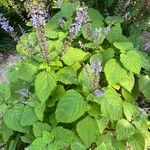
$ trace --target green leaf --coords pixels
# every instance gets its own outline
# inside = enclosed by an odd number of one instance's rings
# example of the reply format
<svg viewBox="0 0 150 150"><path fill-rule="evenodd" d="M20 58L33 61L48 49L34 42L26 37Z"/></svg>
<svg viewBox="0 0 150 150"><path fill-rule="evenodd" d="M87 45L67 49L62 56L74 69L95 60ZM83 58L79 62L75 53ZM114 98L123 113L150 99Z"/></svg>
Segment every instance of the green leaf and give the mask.
<svg viewBox="0 0 150 150"><path fill-rule="evenodd" d="M28 105L26 105L23 111L21 122L21 125L24 126L29 126L33 124L38 120L35 113L33 108Z"/></svg>
<svg viewBox="0 0 150 150"><path fill-rule="evenodd" d="M101 118L96 120L99 128L99 132L102 134L104 130L108 125L109 121L109 119L105 117L103 117Z"/></svg>
<svg viewBox="0 0 150 150"><path fill-rule="evenodd" d="M116 131L117 139L119 140L123 140L128 138L134 134L135 132L135 127L126 120L124 119L122 119L118 121L116 127Z"/></svg>
<svg viewBox="0 0 150 150"><path fill-rule="evenodd" d="M4 100L5 101L9 99L11 95L11 93L9 85L5 83L1 83L0 86L0 100Z"/></svg>
<svg viewBox="0 0 150 150"><path fill-rule="evenodd" d="M43 104L37 101L36 104L35 108L34 106L34 111L36 115L37 118L41 121L43 121L44 114L45 108L45 104Z"/></svg>
<svg viewBox="0 0 150 150"><path fill-rule="evenodd" d="M107 36L107 40L111 43L113 43L119 40L122 36L122 31L121 26L122 25L118 24L114 26L113 26L110 31L111 32L108 32Z"/></svg>
<svg viewBox="0 0 150 150"><path fill-rule="evenodd" d="M145 140L143 136L142 135L142 134L137 133L135 134L128 139L128 140L129 147L130 145L132 149L135 150L144 150L145 148Z"/></svg>
<svg viewBox="0 0 150 150"><path fill-rule="evenodd" d="M74 137L74 133L71 131L67 129L65 129L62 127L57 127L53 129L52 132L51 132L54 137L55 140L51 143L48 145L48 149L51 150L56 150L63 149L67 147L71 144Z"/></svg>
<svg viewBox="0 0 150 150"><path fill-rule="evenodd" d="M101 110L102 112L105 116L110 118L111 120L116 121L122 118L122 100L118 94L119 93L114 92L116 91L111 90L107 90L103 96L103 99L101 101Z"/></svg>
<svg viewBox="0 0 150 150"><path fill-rule="evenodd" d="M127 73L127 71L114 59L110 59L105 65L104 70L106 77L107 80L109 84L113 85L120 82L122 80L126 77Z"/></svg>
<svg viewBox="0 0 150 150"><path fill-rule="evenodd" d="M77 132L81 139L84 143L85 145L89 147L90 146L92 142L94 142L99 133L99 130L98 125L95 119L92 118L88 116L89 117L87 117L80 121L77 125Z"/></svg>
<svg viewBox="0 0 150 150"><path fill-rule="evenodd" d="M126 54L121 54L121 59L120 60L125 68L134 73L140 74L138 73L140 72L142 65L142 63L140 55L134 50L130 50L129 52L128 50Z"/></svg>
<svg viewBox="0 0 150 150"><path fill-rule="evenodd" d="M46 71L39 73L36 78L35 81L35 91L37 96L42 103L43 103L47 100L50 95L52 91L56 86L56 83L55 74L51 72L44 72Z"/></svg>
<svg viewBox="0 0 150 150"><path fill-rule="evenodd" d="M19 67L19 78L25 81L31 82L33 78L33 76L37 71L37 67L29 63L22 63Z"/></svg>
<svg viewBox="0 0 150 150"><path fill-rule="evenodd" d="M46 144L47 144L51 143L54 139L54 137L52 133L45 131L43 131L43 139Z"/></svg>
<svg viewBox="0 0 150 150"><path fill-rule="evenodd" d="M135 117L138 115L138 110L136 106L131 103L124 101L123 104L123 110L126 117L128 121L130 121Z"/></svg>
<svg viewBox="0 0 150 150"><path fill-rule="evenodd" d="M74 48L69 48L65 54L63 55L61 59L63 60L65 64L70 65L71 65L77 62L82 61L84 60L85 56L87 56L88 53L85 52L80 49Z"/></svg>
<svg viewBox="0 0 150 150"><path fill-rule="evenodd" d="M69 19L73 14L75 11L75 5L72 3L67 2L61 7L61 11L63 14L63 16Z"/></svg>
<svg viewBox="0 0 150 150"><path fill-rule="evenodd" d="M115 41L114 46L119 49L122 53L124 53L128 50L134 49L134 45L132 43L128 42L116 42Z"/></svg>
<svg viewBox="0 0 150 150"><path fill-rule="evenodd" d="M27 128L22 126L21 123L22 116L24 108L24 105L22 104L17 104L15 105L6 112L4 116L4 121L7 126L11 129L19 132L25 132Z"/></svg>
<svg viewBox="0 0 150 150"><path fill-rule="evenodd" d="M99 147L95 147L97 148L94 150L108 150L108 148L106 144L104 143L101 144L97 146Z"/></svg>
<svg viewBox="0 0 150 150"><path fill-rule="evenodd" d="M70 90L66 92L60 99L57 106L56 111L56 120L59 122L70 123L77 120L80 117L85 113L86 108L86 104L83 97L76 91L74 90Z"/></svg>
<svg viewBox="0 0 150 150"><path fill-rule="evenodd" d="M47 104L48 107L53 107L60 98L65 92L65 90L63 86L62 85L58 85L55 89L50 98L48 99Z"/></svg>
<svg viewBox="0 0 150 150"><path fill-rule="evenodd" d="M119 82L119 84L130 92L131 92L134 86L135 80L133 73L128 73L126 77L122 80Z"/></svg>
<svg viewBox="0 0 150 150"><path fill-rule="evenodd" d="M3 141L6 143L10 137L12 134L13 136L13 130L9 128L3 123L1 125L0 133L1 131Z"/></svg>
<svg viewBox="0 0 150 150"><path fill-rule="evenodd" d="M139 81L138 80L140 91L142 91L142 92L146 98L146 99L150 101L150 79L148 75L144 75L146 76L140 76Z"/></svg>
<svg viewBox="0 0 150 150"><path fill-rule="evenodd" d="M58 81L60 81L64 83L65 84L77 84L77 74L76 70L72 67L71 66L69 67L65 67L59 70L56 75L57 75Z"/></svg>
<svg viewBox="0 0 150 150"><path fill-rule="evenodd" d="M104 18L103 17L98 10L91 8L88 9L88 14L90 19L92 23L92 26L95 28L99 28L104 26L104 21L103 23Z"/></svg>
<svg viewBox="0 0 150 150"><path fill-rule="evenodd" d="M43 138L39 137L40 138L35 139L32 143L28 148L28 150L47 150L47 146Z"/></svg>
<svg viewBox="0 0 150 150"><path fill-rule="evenodd" d="M51 130L51 126L46 123L38 122L34 124L33 125L33 132L35 137L38 138L36 137L41 137L43 133L43 131L47 131L50 132Z"/></svg>

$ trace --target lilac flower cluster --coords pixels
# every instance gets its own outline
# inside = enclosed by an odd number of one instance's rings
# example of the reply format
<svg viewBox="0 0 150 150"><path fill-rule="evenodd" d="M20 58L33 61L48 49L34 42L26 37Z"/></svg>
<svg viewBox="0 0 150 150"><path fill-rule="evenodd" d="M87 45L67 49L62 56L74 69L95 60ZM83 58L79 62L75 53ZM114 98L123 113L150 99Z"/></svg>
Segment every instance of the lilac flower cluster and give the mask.
<svg viewBox="0 0 150 150"><path fill-rule="evenodd" d="M82 26L82 24L86 21L84 21L87 15L87 7L85 7L84 5L80 7L77 7L76 12L75 22L74 22L69 31L70 34L77 35L77 34L80 30Z"/></svg>
<svg viewBox="0 0 150 150"><path fill-rule="evenodd" d="M18 39L18 38L13 27L10 25L8 20L1 14L0 15L0 23L1 27L13 37L16 42Z"/></svg>
<svg viewBox="0 0 150 150"><path fill-rule="evenodd" d="M103 95L104 94L104 90L100 89L96 89L94 92L95 95L99 97Z"/></svg>
<svg viewBox="0 0 150 150"><path fill-rule="evenodd" d="M37 28L38 25L43 25L41 26L45 25L47 17L48 17L48 14L45 7L44 3L39 3L41 4L33 4L30 6L30 10L29 15L31 16L31 20L34 27L35 28Z"/></svg>

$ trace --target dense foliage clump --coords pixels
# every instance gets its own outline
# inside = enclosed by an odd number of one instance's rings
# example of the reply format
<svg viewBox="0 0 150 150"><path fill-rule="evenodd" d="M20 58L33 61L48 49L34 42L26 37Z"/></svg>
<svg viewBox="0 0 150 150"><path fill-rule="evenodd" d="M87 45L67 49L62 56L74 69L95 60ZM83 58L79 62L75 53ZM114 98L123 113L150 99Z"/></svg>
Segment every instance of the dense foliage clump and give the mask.
<svg viewBox="0 0 150 150"><path fill-rule="evenodd" d="M10 82L0 84L0 113L1 117L0 128L0 140L3 147L10 150L15 149L19 150L23 149L32 150L112 150L124 150L128 149L139 150L146 150L150 145L149 141L148 122L148 111L139 107L136 100L141 91L148 102L150 99L150 79L149 75L150 69L150 61L148 53L143 52L136 49L131 39L124 34L122 27L125 19L120 16L104 16L96 8L89 7L80 1L59 3L58 11L54 16L49 19L44 1L27 1L26 5L31 21L26 24L30 27L30 32L24 33L20 38L16 37L15 30L11 28L6 20L2 17L1 25L4 30L12 29L10 33L16 40L18 44L16 48L20 58L17 64L10 68L7 75Z"/></svg>

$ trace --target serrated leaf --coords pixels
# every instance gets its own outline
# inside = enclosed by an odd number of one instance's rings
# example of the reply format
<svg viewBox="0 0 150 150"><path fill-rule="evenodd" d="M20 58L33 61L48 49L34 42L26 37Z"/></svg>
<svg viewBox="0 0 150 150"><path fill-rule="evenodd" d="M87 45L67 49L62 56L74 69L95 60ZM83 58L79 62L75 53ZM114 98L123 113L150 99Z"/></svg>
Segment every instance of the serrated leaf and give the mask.
<svg viewBox="0 0 150 150"><path fill-rule="evenodd" d="M16 105L9 109L4 115L4 121L7 126L11 129L19 132L25 132L27 128L22 126L21 124L21 120L24 108L24 105L22 104L16 104Z"/></svg>
<svg viewBox="0 0 150 150"><path fill-rule="evenodd" d="M29 63L22 63L19 67L19 78L25 81L31 82L35 73L37 72L37 67Z"/></svg>
<svg viewBox="0 0 150 150"><path fill-rule="evenodd" d="M38 137L40 138L35 139L32 143L28 148L28 150L47 150L47 145L42 137Z"/></svg>
<svg viewBox="0 0 150 150"><path fill-rule="evenodd" d="M36 137L41 137L43 132L43 131L47 131L50 132L51 130L51 126L46 123L38 122L34 124L33 125L33 132L35 137L38 138Z"/></svg>
<svg viewBox="0 0 150 150"><path fill-rule="evenodd" d="M134 45L132 43L128 42L116 42L115 41L114 46L119 49L122 53L124 53L128 50L134 49Z"/></svg>
<svg viewBox="0 0 150 150"><path fill-rule="evenodd" d="M11 93L9 85L10 84L2 83L0 85L0 100L4 100L5 101L9 99L11 95Z"/></svg>
<svg viewBox="0 0 150 150"><path fill-rule="evenodd" d="M21 122L21 125L24 126L29 126L33 124L38 120L35 113L33 108L28 105L26 105L23 111Z"/></svg>
<svg viewBox="0 0 150 150"><path fill-rule="evenodd" d="M120 58L121 56L121 59L120 60L125 68L134 73L140 74L138 73L140 72L142 65L142 63L140 55L134 50L130 50L129 52L128 50L126 54L121 54Z"/></svg>
<svg viewBox="0 0 150 150"><path fill-rule="evenodd" d="M130 92L131 92L134 86L135 80L133 73L128 73L126 77L122 80L119 82L119 84Z"/></svg>
<svg viewBox="0 0 150 150"><path fill-rule="evenodd" d="M9 128L3 123L1 125L0 133L1 131L2 138L5 143L7 142L11 135L13 135L13 130Z"/></svg>
<svg viewBox="0 0 150 150"><path fill-rule="evenodd" d="M70 65L71 65L77 62L82 61L84 60L85 56L87 56L88 53L85 52L80 49L74 48L69 48L65 54L63 55L61 59L62 59L65 64Z"/></svg>
<svg viewBox="0 0 150 150"><path fill-rule="evenodd" d="M135 127L126 120L124 119L122 119L118 121L116 127L116 132L117 138L118 140L122 140L127 139L134 134L136 130L135 131Z"/></svg>
<svg viewBox="0 0 150 150"><path fill-rule="evenodd" d="M67 147L71 144L74 137L74 133L71 131L67 129L65 129L62 127L57 127L53 129L52 132L51 132L54 137L55 140L51 143L48 145L48 149L50 150L54 150L63 149Z"/></svg>
<svg viewBox="0 0 150 150"><path fill-rule="evenodd" d="M52 133L45 131L43 131L43 136L42 136L45 143L47 144L51 143L54 139L54 135Z"/></svg>
<svg viewBox="0 0 150 150"><path fill-rule="evenodd" d="M71 122L75 121L85 113L86 108L86 104L83 97L76 91L74 90L70 90L66 92L60 99L57 106L55 114L56 114L56 118L57 122L71 123Z"/></svg>
<svg viewBox="0 0 150 150"><path fill-rule="evenodd" d="M99 133L99 130L98 125L95 119L92 118L88 116L89 117L87 117L80 121L77 125L77 132L79 136L86 146L90 146L92 142L94 142Z"/></svg>
<svg viewBox="0 0 150 150"><path fill-rule="evenodd" d="M55 74L51 72L52 73L48 72L42 72L38 74L35 80L35 91L37 96L42 103L43 103L47 100L50 95L52 91L56 86L56 83Z"/></svg>
<svg viewBox="0 0 150 150"><path fill-rule="evenodd" d="M101 133L102 134L104 130L107 126L109 122L109 119L105 117L103 117L101 118L96 120L98 124L100 134Z"/></svg>
<svg viewBox="0 0 150 150"><path fill-rule="evenodd" d="M138 115L138 111L136 106L131 103L124 101L123 104L123 110L126 117L128 121L130 121L135 117Z"/></svg>
<svg viewBox="0 0 150 150"><path fill-rule="evenodd" d="M72 3L66 2L61 8L61 12L63 13L64 17L69 18L72 16L75 10L75 5Z"/></svg>
<svg viewBox="0 0 150 150"><path fill-rule="evenodd" d="M63 86L62 85L58 85L55 89L50 98L48 99L47 104L48 107L53 107L55 104L65 92L65 90Z"/></svg>
<svg viewBox="0 0 150 150"><path fill-rule="evenodd" d="M106 78L109 84L114 85L114 84L118 83L126 77L127 73L127 71L114 59L110 59L105 65L104 70Z"/></svg>
<svg viewBox="0 0 150 150"><path fill-rule="evenodd" d="M143 76L140 76L139 81L138 80L140 91L142 91L142 92L146 98L146 99L150 101L150 77L147 75Z"/></svg>
<svg viewBox="0 0 150 150"><path fill-rule="evenodd" d="M104 98L101 101L101 110L102 112L105 116L110 118L111 120L116 121L122 118L122 100L118 94L114 91L110 90L107 90L103 96L102 98Z"/></svg>
<svg viewBox="0 0 150 150"><path fill-rule="evenodd" d="M143 136L142 135L142 134L137 133L135 134L128 139L128 140L129 147L130 145L132 149L135 150L144 150L145 148L145 140Z"/></svg>
<svg viewBox="0 0 150 150"><path fill-rule="evenodd" d="M37 118L41 121L43 121L43 119L45 108L46 107L45 104L41 104L41 103L37 101L36 106L34 108L35 113Z"/></svg>
<svg viewBox="0 0 150 150"><path fill-rule="evenodd" d="M111 43L113 43L117 41L121 38L122 34L122 31L121 26L122 25L118 24L114 26L113 26L109 32L108 32L107 36L107 40Z"/></svg>
<svg viewBox="0 0 150 150"><path fill-rule="evenodd" d="M58 81L60 81L65 84L77 84L77 74L76 70L73 69L75 68L69 67L65 67L61 69L57 72L56 76L57 74Z"/></svg>

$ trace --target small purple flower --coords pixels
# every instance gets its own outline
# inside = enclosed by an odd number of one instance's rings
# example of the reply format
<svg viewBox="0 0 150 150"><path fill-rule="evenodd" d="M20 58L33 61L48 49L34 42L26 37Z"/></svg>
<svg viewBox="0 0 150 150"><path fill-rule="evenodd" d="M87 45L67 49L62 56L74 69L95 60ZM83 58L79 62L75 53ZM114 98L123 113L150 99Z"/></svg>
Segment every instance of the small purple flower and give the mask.
<svg viewBox="0 0 150 150"><path fill-rule="evenodd" d="M92 72L95 72L95 74L99 74L102 70L102 65L100 61L96 60L94 60L91 64L91 68Z"/></svg>
<svg viewBox="0 0 150 150"><path fill-rule="evenodd" d="M104 90L96 89L94 92L95 95L99 97L102 96L103 96L104 92Z"/></svg>
<svg viewBox="0 0 150 150"><path fill-rule="evenodd" d="M75 21L69 31L70 34L77 35L77 34L80 30L82 26L82 24L83 24L85 19L87 15L87 8L84 6L80 7L79 6L76 10L76 14Z"/></svg>
<svg viewBox="0 0 150 150"><path fill-rule="evenodd" d="M18 38L14 30L14 28L10 25L8 20L0 13L0 23L1 27L13 37L16 42L18 39Z"/></svg>
<svg viewBox="0 0 150 150"><path fill-rule="evenodd" d="M46 19L48 16L48 14L44 5L40 4L39 5L33 4L35 5L32 5L30 9L31 9L29 13L30 17L31 15L31 20L34 27L37 28L38 25L43 25L41 26L45 25L46 21Z"/></svg>

